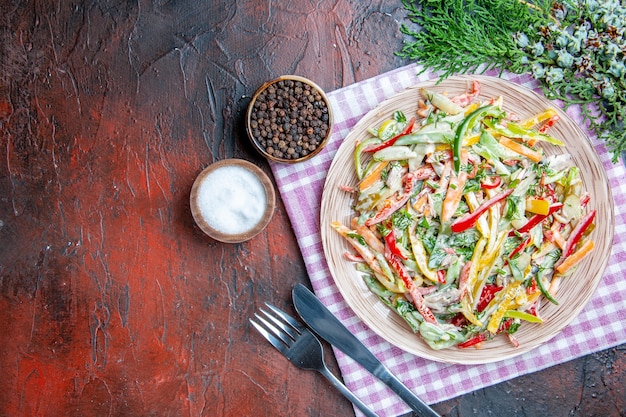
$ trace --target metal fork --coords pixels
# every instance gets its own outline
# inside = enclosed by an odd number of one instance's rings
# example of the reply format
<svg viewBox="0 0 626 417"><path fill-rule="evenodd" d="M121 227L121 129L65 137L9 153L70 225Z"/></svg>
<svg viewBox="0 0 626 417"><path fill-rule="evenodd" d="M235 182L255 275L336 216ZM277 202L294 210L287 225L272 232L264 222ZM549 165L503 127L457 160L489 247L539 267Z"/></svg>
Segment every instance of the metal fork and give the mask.
<svg viewBox="0 0 626 417"><path fill-rule="evenodd" d="M325 363L322 345L314 334L288 314L270 304L265 303L273 314L261 308L262 315L255 313L255 317L259 322L249 319L252 324L270 343L295 365L301 369L318 371L362 412L369 417L378 417L375 413L371 410L338 379L330 372Z"/></svg>

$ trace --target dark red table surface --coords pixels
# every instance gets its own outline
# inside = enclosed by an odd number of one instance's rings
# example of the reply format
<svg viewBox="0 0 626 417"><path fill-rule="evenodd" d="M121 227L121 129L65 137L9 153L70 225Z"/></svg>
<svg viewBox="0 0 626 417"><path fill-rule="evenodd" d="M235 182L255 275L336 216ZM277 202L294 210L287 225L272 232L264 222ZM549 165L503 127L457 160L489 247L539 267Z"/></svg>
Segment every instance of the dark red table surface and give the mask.
<svg viewBox="0 0 626 417"><path fill-rule="evenodd" d="M191 218L188 200L192 182L203 168L218 160L235 157L250 160L270 173L267 162L254 153L245 138L242 119L251 94L265 81L287 73L311 78L329 92L409 63L393 55L404 42L398 28L405 18L401 1L248 1L226 2L176 1L3 1L0 6L0 416L354 416L353 407L318 374L296 369L253 330L247 320L266 300L293 313L289 295L294 283L310 284L284 207L280 199L271 224L260 235L243 244L221 244L203 235ZM623 345L434 405L443 416L626 416L626 353ZM333 372L338 372L330 347L324 346Z"/></svg>

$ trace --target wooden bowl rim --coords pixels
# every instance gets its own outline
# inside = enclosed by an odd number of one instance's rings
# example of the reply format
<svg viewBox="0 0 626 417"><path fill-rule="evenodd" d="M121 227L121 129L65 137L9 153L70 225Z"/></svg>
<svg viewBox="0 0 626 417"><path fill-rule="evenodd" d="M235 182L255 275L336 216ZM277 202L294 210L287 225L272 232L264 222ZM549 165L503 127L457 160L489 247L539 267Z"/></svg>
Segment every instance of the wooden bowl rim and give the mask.
<svg viewBox="0 0 626 417"><path fill-rule="evenodd" d="M257 152L267 159L275 162L291 164L301 162L310 159L319 153L326 145L332 133L333 123L334 119L331 104L325 92L320 86L310 79L296 75L283 75L272 80L263 83L256 91L253 95L246 112L246 132L249 140ZM265 150L254 137L250 124L253 107L256 100L261 93L271 85L284 80L288 80L299 81L308 84L318 91L326 104L328 111L328 130L326 135L322 141L315 150L303 157L292 159L279 158L269 154Z"/></svg>
<svg viewBox="0 0 626 417"><path fill-rule="evenodd" d="M273 184L269 176L260 168L251 162L242 159L232 158L228 158L211 164L202 170L195 180L190 193L190 206L192 215L197 225L205 234L218 241L226 243L240 243L251 239L262 231L269 223L274 213L276 202L276 195ZM216 229L207 223L202 215L197 203L198 197L198 189L206 177L213 172L221 168L230 166L238 166L243 168L254 175L261 183L264 189L266 196L266 207L263 215L257 224L252 228L244 232L235 234L226 233Z"/></svg>

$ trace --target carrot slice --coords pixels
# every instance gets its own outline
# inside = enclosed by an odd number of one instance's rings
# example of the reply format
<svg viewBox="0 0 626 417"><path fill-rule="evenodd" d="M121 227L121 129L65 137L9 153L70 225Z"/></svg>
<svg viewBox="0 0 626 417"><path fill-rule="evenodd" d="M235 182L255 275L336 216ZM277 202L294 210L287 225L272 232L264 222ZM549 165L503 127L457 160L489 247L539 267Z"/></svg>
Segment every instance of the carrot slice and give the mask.
<svg viewBox="0 0 626 417"><path fill-rule="evenodd" d="M515 152L528 158L534 162L539 163L543 158L542 154L515 141L502 135L499 139L499 143Z"/></svg>
<svg viewBox="0 0 626 417"><path fill-rule="evenodd" d="M457 176L453 171L451 174L451 178L442 207L441 222L447 222L452 218L458 207L464 192L464 189L467 178L467 172L461 171Z"/></svg>
<svg viewBox="0 0 626 417"><path fill-rule="evenodd" d="M594 246L594 242L591 240L587 240L580 248L569 256L556 268L558 273L563 274L572 267L584 258L588 254L593 250Z"/></svg>
<svg viewBox="0 0 626 417"><path fill-rule="evenodd" d="M467 172L462 171L457 174L452 170L450 173L450 178L447 191L443 202L441 218L442 223L450 220L455 213L462 197L464 193L464 189L467 179ZM468 156L466 151L463 151L461 156L462 164L466 164Z"/></svg>
<svg viewBox="0 0 626 417"><path fill-rule="evenodd" d="M387 165L389 161L383 161L376 166L359 184L359 188L361 191L366 189L375 183L379 179L381 178L381 173Z"/></svg>

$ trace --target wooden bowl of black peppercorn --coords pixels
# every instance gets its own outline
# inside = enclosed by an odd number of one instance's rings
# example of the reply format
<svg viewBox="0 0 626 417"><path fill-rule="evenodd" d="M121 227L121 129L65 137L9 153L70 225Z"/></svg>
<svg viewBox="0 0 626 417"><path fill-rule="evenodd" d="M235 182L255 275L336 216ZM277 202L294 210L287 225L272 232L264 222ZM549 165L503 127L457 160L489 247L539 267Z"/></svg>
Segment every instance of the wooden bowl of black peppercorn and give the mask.
<svg viewBox="0 0 626 417"><path fill-rule="evenodd" d="M254 94L248 108L246 118L246 128L249 139L257 151L271 161L290 163L300 162L310 158L320 152L327 142L330 135L333 121L332 111L327 96L319 86L310 80L296 75L285 75L263 84Z"/></svg>

